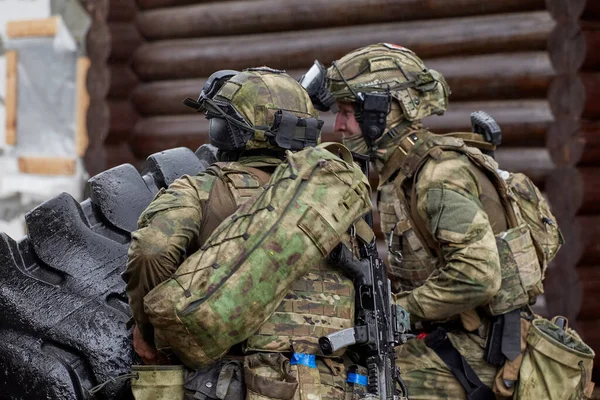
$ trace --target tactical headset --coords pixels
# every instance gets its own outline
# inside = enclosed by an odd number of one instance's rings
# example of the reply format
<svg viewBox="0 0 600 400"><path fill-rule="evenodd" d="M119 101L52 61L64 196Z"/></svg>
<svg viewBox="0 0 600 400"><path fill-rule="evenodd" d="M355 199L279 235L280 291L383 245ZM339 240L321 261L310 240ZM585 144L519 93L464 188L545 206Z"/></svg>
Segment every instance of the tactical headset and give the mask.
<svg viewBox="0 0 600 400"><path fill-rule="evenodd" d="M341 78L353 94L357 100L354 104L355 112L355 117L361 128L361 131L367 142L372 143L381 137L385 131L387 115L389 114L392 100L390 93L369 93L355 92L334 62L332 65L338 72ZM313 65L306 74L301 77L299 81L302 86L306 89L313 103L314 107L321 111L330 111L337 113L338 109L332 94L327 88L326 75L326 71L323 65L316 59Z"/></svg>
<svg viewBox="0 0 600 400"><path fill-rule="evenodd" d="M239 151L244 149L249 141L257 131L263 131L265 137L271 144L284 149L295 150L300 150L304 148L317 145L321 128L325 122L314 118L301 118L288 111L278 110L274 116L274 122L272 126L252 126L238 111L231 103L213 98L225 83L240 72L232 70L222 70L214 73L207 80L197 100L186 98L184 104L199 111L205 111L206 117L209 121L209 135L211 144L222 150L229 151ZM266 71L276 73L283 73L269 68L254 68L245 71Z"/></svg>

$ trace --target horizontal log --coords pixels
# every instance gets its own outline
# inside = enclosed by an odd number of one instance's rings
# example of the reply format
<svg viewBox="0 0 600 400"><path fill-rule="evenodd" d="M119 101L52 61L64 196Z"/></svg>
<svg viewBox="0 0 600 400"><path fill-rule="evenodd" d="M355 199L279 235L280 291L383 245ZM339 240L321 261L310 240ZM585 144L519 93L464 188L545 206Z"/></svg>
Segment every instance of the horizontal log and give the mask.
<svg viewBox="0 0 600 400"><path fill-rule="evenodd" d="M582 17L589 19L600 17L600 3L596 0L546 0L546 4L547 8L554 18L558 20L576 20Z"/></svg>
<svg viewBox="0 0 600 400"><path fill-rule="evenodd" d="M128 141L139 118L139 116L131 104L128 100L109 100L107 103L110 111L109 128L108 134L105 138L105 143L110 144L115 144Z"/></svg>
<svg viewBox="0 0 600 400"><path fill-rule="evenodd" d="M521 98L544 98L554 73L546 52L528 52L526 53L511 53L464 57L454 57L426 60L427 66L442 72L452 90L451 102L463 100L487 100ZM183 114L195 112L190 108L183 106L182 100L187 97L196 98L204 85L205 78L142 83L138 85L132 95L132 99L139 113L150 116ZM291 76L298 79L308 68L288 71Z"/></svg>
<svg viewBox="0 0 600 400"><path fill-rule="evenodd" d="M89 143L87 152L89 152L89 148L94 148L101 147L109 131L110 123L110 110L108 105L104 98L92 97L90 95L90 103L88 109L86 123L86 127L88 134Z"/></svg>
<svg viewBox="0 0 600 400"><path fill-rule="evenodd" d="M483 110L489 113L498 123L502 130L503 136L503 142L500 148L513 147L525 147L538 148L544 146L547 129L554 121L547 102L543 100L522 100L518 101L465 102L450 103L448 111L443 116L431 116L424 119L424 126L436 133L471 132L470 114L475 111ZM321 113L320 118L324 120L323 141L338 140L337 135L332 132L336 116L330 113Z"/></svg>
<svg viewBox="0 0 600 400"><path fill-rule="evenodd" d="M145 82L138 85L132 93L131 100L139 113L146 116L174 115L181 114L190 114L198 112L182 104L185 97L190 97L196 99L199 95L206 80L205 78L199 79L177 80L171 81Z"/></svg>
<svg viewBox="0 0 600 400"><path fill-rule="evenodd" d="M109 61L114 62L128 62L131 58L136 50L144 41L135 26L132 22L113 22L108 24L108 27L110 32L111 44Z"/></svg>
<svg viewBox="0 0 600 400"><path fill-rule="evenodd" d="M571 266L557 265L553 262L546 272L544 283L545 295L544 294L545 304L545 308L547 312L547 316L552 317L556 315L562 315L567 317L570 323L574 323L579 312L581 303L581 284L575 266Z"/></svg>
<svg viewBox="0 0 600 400"><path fill-rule="evenodd" d="M479 0L455 0L450 3L446 0L436 0L425 2L421 0L313 0L309 2L302 0L257 0L219 3L197 4L187 6L145 11L139 14L136 21L142 35L149 40L160 40L182 38L194 38L212 36L223 36L299 30L402 21L431 19L540 10L545 9L543 0L489 0L483 3Z"/></svg>
<svg viewBox="0 0 600 400"><path fill-rule="evenodd" d="M575 261L582 264L591 265L600 264L600 216L596 215L591 216L579 216L574 219L574 226L575 238L580 245L574 247L580 254ZM573 254L576 256L579 254Z"/></svg>
<svg viewBox="0 0 600 400"><path fill-rule="evenodd" d="M547 145L554 163L561 166L588 166L600 164L600 121L594 120L573 120L564 118L560 118L550 125L548 132Z"/></svg>
<svg viewBox="0 0 600 400"><path fill-rule="evenodd" d="M110 72L110 84L108 93L108 97L113 98L128 98L138 83L137 77L132 70L127 64L110 64L108 65Z"/></svg>
<svg viewBox="0 0 600 400"><path fill-rule="evenodd" d="M378 42L397 42L413 50L422 58L429 58L487 53L546 50L546 39L555 24L546 11L425 21L394 23L282 33L277 35L265 34L246 35L235 39L227 38L187 39L160 41L143 45L138 49L133 58L133 69L142 80L186 79L207 76L219 69L240 69L256 65L268 65L272 67L287 69L301 68L311 64L317 58L326 65L356 48Z"/></svg>
<svg viewBox="0 0 600 400"><path fill-rule="evenodd" d="M496 151L496 159L500 168L512 172L520 172L525 174L543 191L546 186L546 180L553 170L554 166L546 148L522 148L518 147L512 148L507 148L501 148Z"/></svg>
<svg viewBox="0 0 600 400"><path fill-rule="evenodd" d="M95 146L89 146L86 151L84 158L84 162L86 169L87 173L91 176L95 175L106 170L106 151L103 145L101 144Z"/></svg>
<svg viewBox="0 0 600 400"><path fill-rule="evenodd" d="M583 292L581 307L577 318L581 320L589 320L600 319L600 296L597 296L597 291L600 286L600 265L587 265L583 266L577 267L577 271Z"/></svg>
<svg viewBox="0 0 600 400"><path fill-rule="evenodd" d="M449 85L452 91L450 98L451 102L458 101L509 99L521 99L546 98L548 88L555 73L546 51L541 52L528 52L479 55L468 57L456 57L440 58L424 60L427 66L442 73Z"/></svg>
<svg viewBox="0 0 600 400"><path fill-rule="evenodd" d="M567 117L573 119L586 118L591 119L600 118L600 102L597 101L600 95L600 72L594 73L586 73L576 75L562 76L556 78L550 86L548 97L552 111L557 118Z"/></svg>
<svg viewBox="0 0 600 400"><path fill-rule="evenodd" d="M433 132L442 133L457 131L471 131L469 113L482 109L490 113L498 122L503 130L503 147L515 146L532 147L534 152L529 155L544 155L536 160L544 160L548 165L547 153L540 153L536 147L543 146L547 127L553 120L546 101L529 100L531 101L509 101L466 103L453 103L444 116L434 116L425 119L425 123ZM159 151L164 150L161 137L169 137L170 143L180 143L176 146L186 146L190 137L194 137L202 143L208 142L208 123L202 114L194 113L190 114L167 116L146 117L140 124L145 128L136 127L137 133L147 138L139 142L140 151L137 144L132 146L137 157L145 157L149 155L148 151ZM340 140L333 132L335 116L330 113L321 113L320 118L324 120L323 141ZM137 89L132 97L135 106L139 107L141 103L145 108L147 103L142 103ZM142 85L147 88L152 85L161 86L164 82ZM142 97L150 102L153 96L146 96ZM151 127L150 133L144 133L147 126ZM145 151L141 148L154 149ZM534 175L540 177L539 172ZM186 109L182 104L181 109ZM181 138L177 139L178 134Z"/></svg>
<svg viewBox="0 0 600 400"><path fill-rule="evenodd" d="M450 103L448 110L443 116L431 116L424 119L424 125L436 133L445 133L461 131L471 132L470 114L475 111L482 110L487 112L498 122L503 134L503 141L501 148L508 146L517 146L540 147L544 146L547 129L554 121L547 102L543 100L518 100L514 101L466 102Z"/></svg>
<svg viewBox="0 0 600 400"><path fill-rule="evenodd" d="M569 167L564 167L553 170L547 182L546 191L553 207L557 213L565 214L565 220L576 215L592 215L600 213L600 186L598 182L600 178L600 167L583 167L579 168Z"/></svg>
<svg viewBox="0 0 600 400"><path fill-rule="evenodd" d="M88 56L93 64L99 62L104 63L109 56L111 51L111 38L108 26L104 20L98 19L93 19L89 29L86 35L86 51Z"/></svg>
<svg viewBox="0 0 600 400"><path fill-rule="evenodd" d="M596 51L600 46L600 22L588 22L570 21L563 23L557 24L549 38L548 45L550 57L555 68L559 73L564 74L572 73L581 70L596 70L600 69L600 54Z"/></svg>
<svg viewBox="0 0 600 400"><path fill-rule="evenodd" d="M137 0L137 4L140 9L145 9L162 8L183 6L192 4L201 3L215 3L215 0ZM230 0L219 0L222 1L232 1Z"/></svg>
<svg viewBox="0 0 600 400"><path fill-rule="evenodd" d="M592 348L597 355L600 350L600 319L582 319L576 321L576 326L575 328L586 344ZM595 366L592 374L593 382L598 382L599 373L598 366ZM600 398L600 393L596 390L594 390L594 394L591 399L596 399ZM568 322L572 325L572 321Z"/></svg>
<svg viewBox="0 0 600 400"><path fill-rule="evenodd" d="M188 115L153 117L139 120L135 127L131 144L132 150L137 158L143 158L153 153L174 147L184 146L193 149L208 141L208 124L204 116L200 115ZM547 150L543 148L504 148L498 150L496 155L501 168L516 172L524 172L533 179L535 183L542 187L546 178L553 166L550 160ZM323 140L336 140L336 136L332 134L323 134ZM329 117L325 124L332 126L333 118ZM331 132L331 127L326 131Z"/></svg>
<svg viewBox="0 0 600 400"><path fill-rule="evenodd" d="M195 150L201 145L208 142L208 123L202 114L197 115L165 116L140 119L134 128L132 137L130 142L132 151L137 158L145 158L154 153L168 149L178 147L187 147Z"/></svg>
<svg viewBox="0 0 600 400"><path fill-rule="evenodd" d="M114 22L123 22L132 21L135 19L137 12L137 6L135 0L110 0L109 8L107 17L107 21Z"/></svg>
<svg viewBox="0 0 600 400"><path fill-rule="evenodd" d="M105 62L91 62L86 78L86 86L90 97L98 98L102 98L106 97L110 89L111 77L111 73Z"/></svg>
<svg viewBox="0 0 600 400"><path fill-rule="evenodd" d="M143 160L136 160L133 154L130 149L129 144L124 142L117 144L105 144L106 158L106 169L111 168L123 164L128 163L132 164L137 167L143 165Z"/></svg>

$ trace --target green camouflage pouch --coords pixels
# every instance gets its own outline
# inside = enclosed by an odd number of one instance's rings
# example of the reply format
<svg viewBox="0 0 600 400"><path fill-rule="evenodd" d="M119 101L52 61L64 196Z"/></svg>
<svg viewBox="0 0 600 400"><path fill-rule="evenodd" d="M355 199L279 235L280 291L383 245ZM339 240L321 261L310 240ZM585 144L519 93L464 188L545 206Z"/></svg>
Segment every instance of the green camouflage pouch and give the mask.
<svg viewBox="0 0 600 400"><path fill-rule="evenodd" d="M517 385L513 399L518 400L540 399L555 400L569 400L590 399L594 386L591 377L595 353L589 346L584 343L575 331L565 326L564 330L553 322L543 318L535 318L529 328L527 338L527 346L520 370Z"/></svg>
<svg viewBox="0 0 600 400"><path fill-rule="evenodd" d="M496 242L500 259L502 281L500 290L490 301L486 307L491 315L500 315L527 305L530 298L529 293L541 283L541 272L534 245L532 241L530 231L524 223L496 236Z"/></svg>
<svg viewBox="0 0 600 400"><path fill-rule="evenodd" d="M520 212L522 218L527 224L530 230L542 270L542 280L549 262L554 258L564 241L556 220L551 211L548 203L533 182L526 175L519 173L510 174L510 176L507 181Z"/></svg>
<svg viewBox="0 0 600 400"><path fill-rule="evenodd" d="M132 371L136 376L131 379L131 387L133 394L134 400L184 400L184 367L181 365L161 365L157 366L149 365L132 365Z"/></svg>
<svg viewBox="0 0 600 400"><path fill-rule="evenodd" d="M290 360L280 353L256 353L245 357L244 364L244 377L246 385L246 400L290 400L294 399L298 391L299 384L297 379L291 371Z"/></svg>

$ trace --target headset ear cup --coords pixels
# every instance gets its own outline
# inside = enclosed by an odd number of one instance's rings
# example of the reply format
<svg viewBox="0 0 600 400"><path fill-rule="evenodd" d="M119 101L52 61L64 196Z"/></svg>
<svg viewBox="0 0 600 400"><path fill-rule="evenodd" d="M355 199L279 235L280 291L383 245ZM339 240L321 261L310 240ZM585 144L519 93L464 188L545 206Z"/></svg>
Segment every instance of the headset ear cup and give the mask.
<svg viewBox="0 0 600 400"><path fill-rule="evenodd" d="M236 150L233 138L233 133L231 132L230 125L224 118L209 118L209 131L210 143L216 147L223 150L229 151Z"/></svg>

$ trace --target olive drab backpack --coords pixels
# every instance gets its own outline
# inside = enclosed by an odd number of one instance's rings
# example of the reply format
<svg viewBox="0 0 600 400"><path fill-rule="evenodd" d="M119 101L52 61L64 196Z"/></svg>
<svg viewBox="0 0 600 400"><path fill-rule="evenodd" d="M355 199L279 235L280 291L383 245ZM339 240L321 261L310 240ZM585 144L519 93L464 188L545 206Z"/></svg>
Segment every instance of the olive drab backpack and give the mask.
<svg viewBox="0 0 600 400"><path fill-rule="evenodd" d="M411 215L417 234L434 256L441 257L439 245L426 229L423 221L416 211L415 179L420 169L429 158L439 158L444 151L454 151L465 155L474 163L473 170L475 175L483 173L491 182L493 186L482 190L495 190L498 194L504 210L502 218L506 218L508 229L495 236L501 260L502 276L501 289L484 308L492 316L501 315L527 305L543 292L542 282L549 262L553 259L563 242L563 238L548 204L535 184L524 174L499 170L497 165L491 157L485 155L477 148L464 144L477 142L477 135L470 133L458 133L443 135L437 135L424 130L406 136L392 155L388 163L395 164L396 177L393 181L400 199L404 199L406 191L412 185L411 204L405 204ZM488 211L485 201L481 201L491 221L495 217ZM384 171L382 180L386 178Z"/></svg>
<svg viewBox="0 0 600 400"><path fill-rule="evenodd" d="M170 348L188 367L201 368L222 357L233 345L244 341L252 336L278 308L291 286L316 265L320 264L328 253L338 244L349 227L371 208L370 189L367 179L350 157L344 161L323 147L325 144L294 153L286 152L286 160L276 168L267 184L221 223L210 236L199 251L189 256L170 279L157 286L144 298L145 310L155 330L155 339L159 348Z"/></svg>

